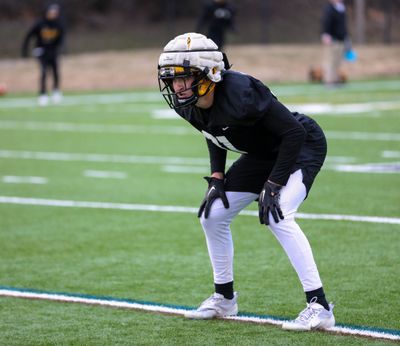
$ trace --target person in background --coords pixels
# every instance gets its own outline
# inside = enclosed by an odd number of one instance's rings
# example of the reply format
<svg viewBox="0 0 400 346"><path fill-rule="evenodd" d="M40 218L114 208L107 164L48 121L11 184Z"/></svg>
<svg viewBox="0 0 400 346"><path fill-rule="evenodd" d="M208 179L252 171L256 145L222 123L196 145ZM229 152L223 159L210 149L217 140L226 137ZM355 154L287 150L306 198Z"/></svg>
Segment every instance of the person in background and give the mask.
<svg viewBox="0 0 400 346"><path fill-rule="evenodd" d="M39 105L44 106L48 104L50 100L47 91L46 84L47 72L51 68L53 79L53 88L51 98L52 103L59 103L62 99L62 94L60 90L59 61L59 57L64 41L65 29L60 19L60 6L54 3L47 6L44 12L44 16L33 25L25 36L22 47L22 57L28 57L29 45L32 38L36 41L31 54L38 59L40 66L40 84L39 97L38 101Z"/></svg>
<svg viewBox="0 0 400 346"><path fill-rule="evenodd" d="M203 12L198 22L196 30L198 32L202 32L201 28L207 25L208 27L207 36L215 42L220 50L222 50L224 46L225 42L225 34L227 30L235 30L235 21L234 23L236 9L227 1L225 0L215 0L205 3L204 7Z"/></svg>
<svg viewBox="0 0 400 346"><path fill-rule="evenodd" d="M345 43L348 42L348 37L346 13L345 5L343 0L329 0L323 10L322 23L322 30L321 39L323 46L323 82L328 86L334 86L340 83L339 70L342 61L345 48Z"/></svg>

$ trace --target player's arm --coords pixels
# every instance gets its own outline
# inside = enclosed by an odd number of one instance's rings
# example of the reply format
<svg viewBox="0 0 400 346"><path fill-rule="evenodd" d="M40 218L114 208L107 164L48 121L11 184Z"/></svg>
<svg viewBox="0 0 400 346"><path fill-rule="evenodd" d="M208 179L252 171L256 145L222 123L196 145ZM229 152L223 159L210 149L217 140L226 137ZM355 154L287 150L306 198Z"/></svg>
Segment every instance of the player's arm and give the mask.
<svg viewBox="0 0 400 346"><path fill-rule="evenodd" d="M226 163L227 151L217 146L210 140L206 139L209 151L210 159L211 173L211 177L204 177L208 183L208 188L200 206L198 213L198 217L202 216L204 210L204 217L207 219L212 205L216 199L221 198L222 201L225 208L229 208L229 203L226 196L224 186L224 175L225 167Z"/></svg>
<svg viewBox="0 0 400 346"><path fill-rule="evenodd" d="M286 185L288 179L291 173L291 169L295 164L306 136L306 131L302 125L285 106L275 99L272 99L268 112L263 122L267 132L279 138L280 142L278 156L275 164L268 179L269 180L274 183L281 186Z"/></svg>
<svg viewBox="0 0 400 346"><path fill-rule="evenodd" d="M35 25L33 25L26 35L23 41L21 52L22 57L28 57L28 51L29 45L31 38L37 35L38 29L39 27L37 22Z"/></svg>
<svg viewBox="0 0 400 346"><path fill-rule="evenodd" d="M306 132L303 126L295 119L290 111L277 100L273 99L269 108L268 113L264 119L264 125L267 131L280 139L280 143L278 155L276 162L263 188L259 197L259 218L261 224L269 225L269 215L271 214L275 222L285 219L280 206L280 189L286 184L292 169L297 159L305 138Z"/></svg>

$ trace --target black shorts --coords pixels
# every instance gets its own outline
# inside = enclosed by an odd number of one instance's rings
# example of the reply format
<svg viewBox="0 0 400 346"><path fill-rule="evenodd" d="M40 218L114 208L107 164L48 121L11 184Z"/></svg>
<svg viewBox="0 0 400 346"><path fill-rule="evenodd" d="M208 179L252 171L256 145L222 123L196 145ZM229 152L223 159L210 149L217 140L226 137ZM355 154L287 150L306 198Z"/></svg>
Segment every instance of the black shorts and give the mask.
<svg viewBox="0 0 400 346"><path fill-rule="evenodd" d="M226 173L225 191L231 191L260 193L274 166L275 160L270 161L257 157L246 154L242 154L238 160L233 163ZM291 169L291 174L301 168L303 176L303 182L306 188L308 194L314 181L324 162L327 151L327 143L323 132L316 122L312 120L307 127L307 136L294 167Z"/></svg>

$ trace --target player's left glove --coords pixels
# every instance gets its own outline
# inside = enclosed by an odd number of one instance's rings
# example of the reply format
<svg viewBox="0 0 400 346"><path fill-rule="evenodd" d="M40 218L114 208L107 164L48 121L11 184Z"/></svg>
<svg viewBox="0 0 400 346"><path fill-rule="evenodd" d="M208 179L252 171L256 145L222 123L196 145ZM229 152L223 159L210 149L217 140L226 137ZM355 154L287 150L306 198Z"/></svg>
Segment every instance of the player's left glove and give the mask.
<svg viewBox="0 0 400 346"><path fill-rule="evenodd" d="M259 219L261 224L269 225L269 214L270 212L275 222L278 223L280 218L282 221L284 218L280 205L280 194L281 186L267 181L264 185L263 189L260 194L258 203L259 207Z"/></svg>
<svg viewBox="0 0 400 346"><path fill-rule="evenodd" d="M218 198L222 198L221 199L225 208L228 209L229 207L229 203L225 193L224 186L224 180L212 177L204 177L207 181L209 185L205 196L200 206L198 213L198 217L202 217L201 216L204 210L204 217L207 219L213 202Z"/></svg>

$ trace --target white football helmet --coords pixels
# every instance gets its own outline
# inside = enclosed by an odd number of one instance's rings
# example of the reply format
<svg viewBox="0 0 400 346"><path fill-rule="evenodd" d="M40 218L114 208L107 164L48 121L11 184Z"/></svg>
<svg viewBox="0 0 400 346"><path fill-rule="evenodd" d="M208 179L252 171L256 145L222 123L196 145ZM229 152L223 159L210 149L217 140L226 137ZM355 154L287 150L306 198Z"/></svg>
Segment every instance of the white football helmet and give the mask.
<svg viewBox="0 0 400 346"><path fill-rule="evenodd" d="M187 33L176 37L165 46L162 54L160 55L158 67L158 76L160 91L171 108L179 108L194 104L198 98L205 95L215 88L215 83L222 81L221 71L225 70L226 59L223 53L218 50L218 47L212 40L201 34L195 33ZM193 95L186 99L178 98L172 87L172 79L179 77L181 78L190 76L194 76L194 82L185 89L192 89Z"/></svg>

